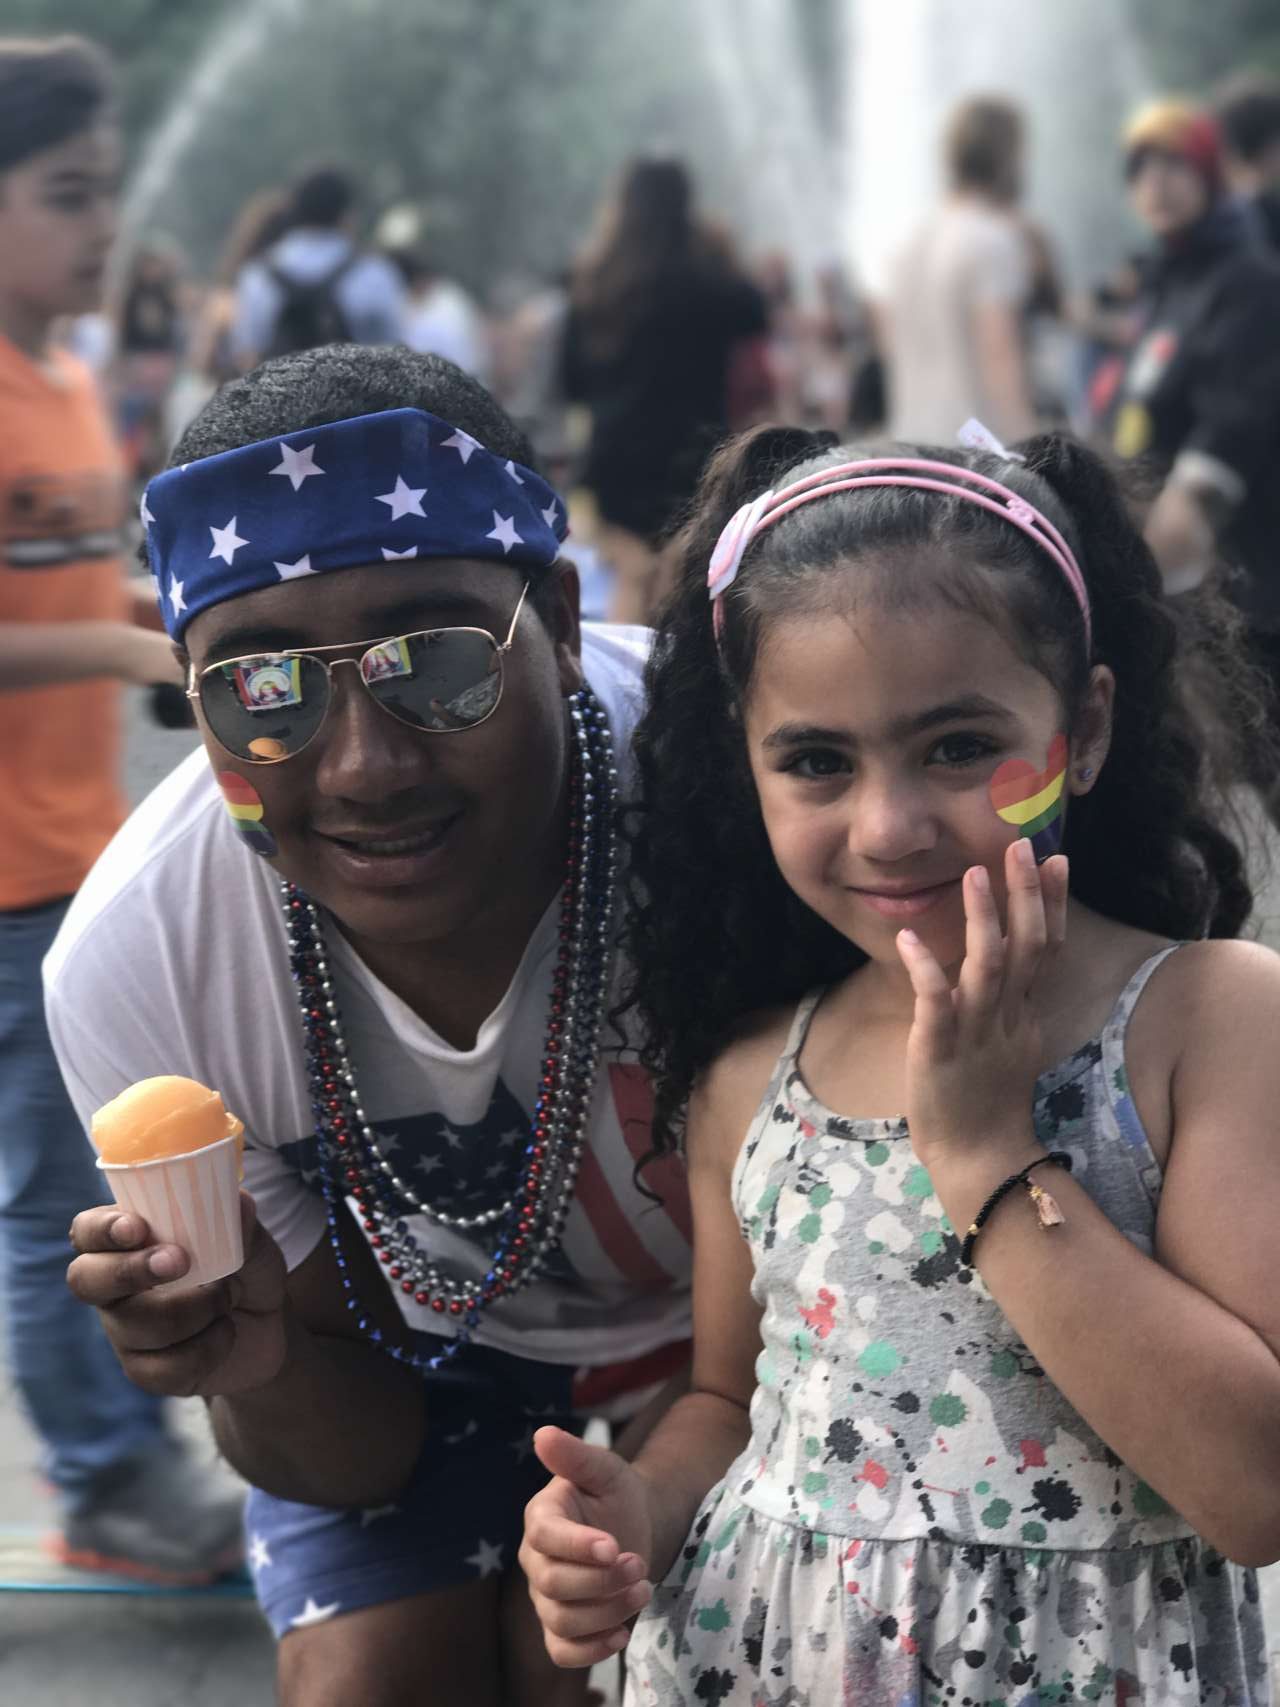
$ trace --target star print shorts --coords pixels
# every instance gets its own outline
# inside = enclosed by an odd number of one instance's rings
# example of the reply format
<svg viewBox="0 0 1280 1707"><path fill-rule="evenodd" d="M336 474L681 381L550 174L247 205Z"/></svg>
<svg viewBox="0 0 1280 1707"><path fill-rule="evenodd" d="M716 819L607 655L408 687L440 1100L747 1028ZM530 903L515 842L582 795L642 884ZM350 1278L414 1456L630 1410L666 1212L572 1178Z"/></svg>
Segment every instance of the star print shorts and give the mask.
<svg viewBox="0 0 1280 1707"><path fill-rule="evenodd" d="M633 1364L589 1371L535 1362L475 1344L428 1377L428 1432L414 1476L396 1503L362 1510L333 1510L282 1500L254 1488L245 1509L249 1559L259 1603L278 1638L349 1611L457 1586L514 1568L522 1534L524 1505L548 1479L532 1450L532 1433L548 1422L581 1434L587 1416L633 1412L688 1356L688 1344L669 1347ZM423 1349L436 1349L429 1336L418 1336Z"/></svg>

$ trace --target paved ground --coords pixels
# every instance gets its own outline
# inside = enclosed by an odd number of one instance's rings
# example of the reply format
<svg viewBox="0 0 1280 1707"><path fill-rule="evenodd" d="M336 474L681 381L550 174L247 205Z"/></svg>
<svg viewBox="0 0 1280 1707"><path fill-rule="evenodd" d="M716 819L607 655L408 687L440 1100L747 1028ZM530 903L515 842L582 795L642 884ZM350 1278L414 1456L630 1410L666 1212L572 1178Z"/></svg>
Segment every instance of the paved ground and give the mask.
<svg viewBox="0 0 1280 1707"><path fill-rule="evenodd" d="M6 1707L204 1707L265 1707L272 1699L272 1643L255 1609L249 1600L135 1597L93 1594L0 1594L0 1702ZM0 1557L8 1530L34 1536L49 1523L49 1500L30 1472L34 1447L0 1375ZM192 745L189 736L156 731L136 716L129 777L131 795L139 799ZM1273 1568L1263 1586L1269 1625L1280 1647L1280 1567ZM1280 947L1280 884L1272 885L1262 906L1265 933ZM202 1441L208 1438L200 1405L176 1407L182 1426Z"/></svg>

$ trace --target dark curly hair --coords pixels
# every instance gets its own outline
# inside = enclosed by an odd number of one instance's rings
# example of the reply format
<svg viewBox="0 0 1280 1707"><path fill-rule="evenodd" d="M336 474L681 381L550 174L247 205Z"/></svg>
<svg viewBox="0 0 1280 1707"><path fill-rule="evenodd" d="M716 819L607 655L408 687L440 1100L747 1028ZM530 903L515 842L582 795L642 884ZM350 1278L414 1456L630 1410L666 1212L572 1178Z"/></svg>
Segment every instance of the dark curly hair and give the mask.
<svg viewBox="0 0 1280 1707"><path fill-rule="evenodd" d="M929 457L995 477L1042 511L1070 541L1084 572L1092 607L1092 653L1077 602L1051 560L1019 530L979 507L949 495L895 486L848 491L799 508L753 541L724 603L724 633L716 647L705 571L721 528L739 506L767 489L869 453L799 429L760 427L724 445L708 465L690 518L676 542L680 571L648 668L648 710L635 736L643 802L629 817L631 998L648 1040L643 1057L656 1086L655 1148L674 1146L691 1086L747 1014L839 979L866 961L862 952L791 893L773 859L748 765L740 712L769 620L780 613L824 612L849 591L831 585L832 566L858 560L859 586L889 608L918 608L939 602L984 616L1056 687L1070 732L1097 662L1109 664L1117 681L1110 755L1092 792L1073 801L1065 836L1074 896L1113 919L1176 938L1236 935L1253 906L1241 848L1224 830L1215 774L1180 683L1178 626L1163 595L1159 573L1111 474L1096 456L1063 435L1037 437L1021 446L1025 461L931 447L894 447L892 454ZM1235 656L1221 599L1202 598L1198 620L1235 689L1235 712L1259 723L1247 669Z"/></svg>

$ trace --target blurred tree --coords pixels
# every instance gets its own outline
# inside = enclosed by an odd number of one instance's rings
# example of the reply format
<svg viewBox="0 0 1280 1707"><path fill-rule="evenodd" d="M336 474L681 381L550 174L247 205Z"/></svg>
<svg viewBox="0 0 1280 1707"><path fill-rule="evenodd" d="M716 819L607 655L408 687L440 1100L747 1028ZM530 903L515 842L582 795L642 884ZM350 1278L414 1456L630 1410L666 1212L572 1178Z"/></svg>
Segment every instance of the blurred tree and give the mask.
<svg viewBox="0 0 1280 1707"><path fill-rule="evenodd" d="M200 44L220 16L243 0L108 0L4 0L0 26L6 34L39 35L77 32L98 41L112 52L121 68L126 129L131 140L136 140L163 110L169 98L174 78L183 66L189 65Z"/></svg>
<svg viewBox="0 0 1280 1707"><path fill-rule="evenodd" d="M1205 91L1229 71L1245 67L1258 67L1280 72L1280 11L1275 0L1216 0L1209 6L1202 0L1129 0L1134 18L1145 41L1152 72L1161 83L1194 93Z"/></svg>

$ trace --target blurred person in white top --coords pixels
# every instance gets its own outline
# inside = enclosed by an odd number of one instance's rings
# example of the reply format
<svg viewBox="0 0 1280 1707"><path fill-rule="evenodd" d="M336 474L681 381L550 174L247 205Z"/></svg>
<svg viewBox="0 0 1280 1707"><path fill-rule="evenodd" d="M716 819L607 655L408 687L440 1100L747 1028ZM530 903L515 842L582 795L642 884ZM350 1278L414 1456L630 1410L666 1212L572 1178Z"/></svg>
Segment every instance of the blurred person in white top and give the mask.
<svg viewBox="0 0 1280 1707"><path fill-rule="evenodd" d="M1019 109L1002 100L982 97L964 103L951 115L944 142L949 194L899 253L891 273L881 326L886 348L890 430L895 439L949 444L966 418L976 416L1010 443L1032 431L1035 423L1023 317L1032 292L1032 255L1017 208L1022 182L1024 127Z"/></svg>

